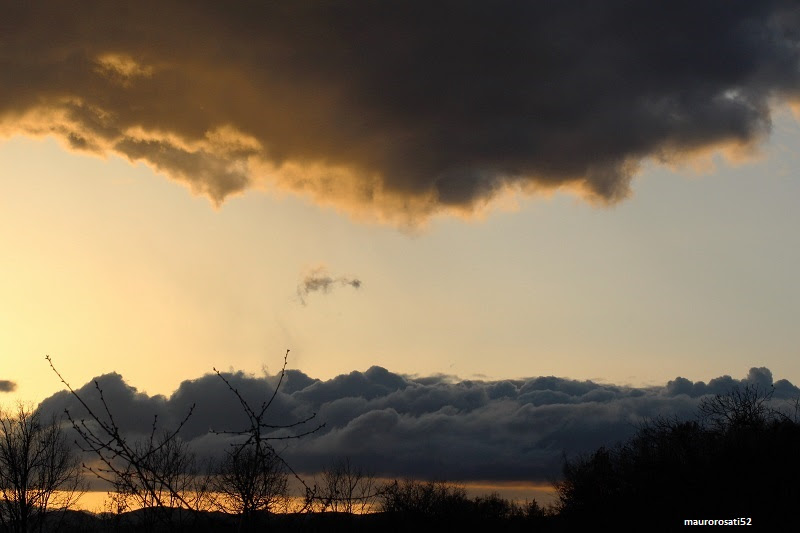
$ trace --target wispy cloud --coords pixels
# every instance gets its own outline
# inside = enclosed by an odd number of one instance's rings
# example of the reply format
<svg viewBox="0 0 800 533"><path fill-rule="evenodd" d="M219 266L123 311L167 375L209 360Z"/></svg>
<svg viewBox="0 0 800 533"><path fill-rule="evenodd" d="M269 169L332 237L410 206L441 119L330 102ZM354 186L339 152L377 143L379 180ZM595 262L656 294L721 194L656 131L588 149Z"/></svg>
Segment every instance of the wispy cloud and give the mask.
<svg viewBox="0 0 800 533"><path fill-rule="evenodd" d="M309 294L314 292L329 293L335 286L349 286L359 290L362 284L361 280L344 276L334 277L327 273L325 267L318 267L306 275L297 287L297 295L301 304L306 305Z"/></svg>
<svg viewBox="0 0 800 533"><path fill-rule="evenodd" d="M508 187L529 191L560 187L609 203L628 196L630 183L644 160L678 161L709 149L749 149L770 131L772 105L800 99L800 6L795 2L768 0L756 2L649 2L566 0L557 2L475 1L329 2L233 3L221 10L217 1L201 0L185 4L145 0L132 4L122 17L114 3L17 2L4 6L0 114L0 134L55 135L76 150L115 154L146 163L218 202L263 180L351 211L419 220L441 210L469 211Z"/></svg>

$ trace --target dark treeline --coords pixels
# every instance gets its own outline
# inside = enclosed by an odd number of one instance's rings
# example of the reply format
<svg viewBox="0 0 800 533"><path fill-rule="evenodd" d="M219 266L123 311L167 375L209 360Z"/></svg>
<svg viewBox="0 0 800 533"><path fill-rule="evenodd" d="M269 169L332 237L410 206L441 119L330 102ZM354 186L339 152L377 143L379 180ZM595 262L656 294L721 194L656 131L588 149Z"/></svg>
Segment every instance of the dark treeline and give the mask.
<svg viewBox="0 0 800 533"><path fill-rule="evenodd" d="M645 530L672 529L682 526L685 520L731 520L759 526L774 528L788 527L800 494L800 427L796 402L792 414L771 407L771 391L752 384L732 389L729 393L706 397L701 400L696 418L692 420L660 419L643 423L634 436L627 441L610 448L602 447L590 455L566 461L563 478L557 485L559 495L558 520L570 527L605 525Z"/></svg>
<svg viewBox="0 0 800 533"><path fill-rule="evenodd" d="M150 437L131 441L115 422L112 406L108 405L98 384L101 410L93 409L64 382L85 408L85 414L65 412L65 420L45 419L38 411L23 408L0 415L0 531L19 533L53 531L73 532L248 531L405 531L421 527L485 529L491 531L577 531L601 527L622 530L668 530L684 527L684 520L722 520L724 525L738 525L735 521L773 527L786 526L800 494L800 426L798 404L775 406L771 390L754 384L740 385L723 394L705 396L691 419L665 418L643 421L631 438L579 457L565 457L562 478L555 482L557 501L545 507L534 501L514 502L495 493L470 498L463 486L446 482L405 479L385 483L349 460L332 458L330 466L311 479L294 471L275 446L311 434L319 429L313 414L280 426L268 425L266 417L275 394L253 407L220 375L240 403L251 425L217 432L230 438L222 459L201 461L180 437L180 427L164 430L154 420ZM84 489L86 472L111 484L104 513L74 511L76 498ZM77 434L76 443L85 452L82 465L73 447L67 445L67 431Z"/></svg>

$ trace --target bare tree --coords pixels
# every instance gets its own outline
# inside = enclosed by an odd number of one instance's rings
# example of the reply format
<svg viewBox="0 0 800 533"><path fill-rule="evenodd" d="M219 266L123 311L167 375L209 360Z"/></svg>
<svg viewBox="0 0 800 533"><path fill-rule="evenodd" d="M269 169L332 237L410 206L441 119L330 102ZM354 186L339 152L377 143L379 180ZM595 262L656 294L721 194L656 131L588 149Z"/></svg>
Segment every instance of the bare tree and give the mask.
<svg viewBox="0 0 800 533"><path fill-rule="evenodd" d="M380 494L374 476L362 468L352 464L349 457L338 460L322 471L318 484L317 509L322 512L327 511L361 514L372 511Z"/></svg>
<svg viewBox="0 0 800 533"><path fill-rule="evenodd" d="M78 444L82 450L95 456L94 464L86 467L91 473L113 485L117 491L111 502L118 510L127 508L132 501L145 508L175 507L196 511L214 506L224 511L241 515L240 528L245 524L250 527L253 518L258 512L274 510L276 504L287 496L288 478L292 475L305 489L304 508L308 509L314 500L314 492L273 446L274 442L300 438L318 431L324 423L303 431L303 426L314 420L316 413L290 424L269 424L266 417L285 378L289 351L287 349L275 391L257 409L253 409L240 393L219 371L213 369L238 399L248 420L248 426L240 429L215 431L211 433L232 437L232 443L211 477L195 476L191 484L188 465L180 463L190 455L178 434L193 412L194 404L175 429L159 433L155 416L149 438L132 442L117 424L99 383L94 381L101 408L93 409L69 384L55 368L50 357L46 358L52 369L87 413L88 418L76 418L68 410L65 414L80 437ZM202 489L198 489L197 480L203 480Z"/></svg>
<svg viewBox="0 0 800 533"><path fill-rule="evenodd" d="M237 398L248 420L248 427L231 430L211 430L218 435L228 435L234 438L214 478L213 487L220 497L217 505L221 510L241 514L240 529L251 529L259 512L272 511L279 501L286 500L289 476L295 478L305 490L303 510L310 509L315 497L315 492L284 459L274 446L273 442L297 439L314 433L322 428L324 423L303 430L315 418L316 412L303 419L287 424L271 424L267 422L268 412L277 396L286 374L289 350L284 355L283 364L278 381L271 395L255 410L250 404L222 373L215 368L215 372Z"/></svg>
<svg viewBox="0 0 800 533"><path fill-rule="evenodd" d="M43 415L37 410L19 403L15 412L0 412L0 517L0 523L4 529L17 533L24 533L43 526L47 512L70 509L83 492L80 462L70 447L58 419L53 417L46 421L42 420Z"/></svg>
<svg viewBox="0 0 800 533"><path fill-rule="evenodd" d="M734 387L726 393L703 398L699 405L700 419L718 431L723 431L745 429L758 429L775 420L784 419L789 420L788 416L774 408L770 404L774 391L774 387L768 389L754 384Z"/></svg>
<svg viewBox="0 0 800 533"><path fill-rule="evenodd" d="M287 471L275 452L269 447L252 444L243 447L235 447L227 452L222 462L216 470L212 485L213 489L216 494L216 506L224 512L241 515L245 523L249 524L253 521L255 514L261 511L274 511L279 508L285 508L288 497L288 478Z"/></svg>
<svg viewBox="0 0 800 533"><path fill-rule="evenodd" d="M110 495L108 504L115 514L138 508L143 509L141 527L153 530L158 522L170 527L170 531L194 523L194 514L187 515L187 510L207 509L211 506L210 477L202 471L197 457L184 440L163 430L157 439L152 433L149 438L134 442L133 447L142 462L142 475L130 464L116 470L112 479L115 492Z"/></svg>
<svg viewBox="0 0 800 533"><path fill-rule="evenodd" d="M187 449L179 440L178 434L193 412L194 406L189 407L187 414L175 429L159 433L157 427L157 414L154 418L149 438L142 441L131 441L117 424L99 383L94 381L102 411L95 411L69 384L56 369L50 357L45 356L51 368L84 409L89 418L76 418L68 409L64 412L79 436L77 443L81 450L95 456L93 464L83 466L97 477L113 485L121 496L120 505L133 501L141 505L161 507L173 506L195 511L199 509L197 501L188 496L176 482L174 465L180 455L186 454Z"/></svg>
<svg viewBox="0 0 800 533"><path fill-rule="evenodd" d="M191 508L203 508L202 500L207 497L208 488L195 454L189 448L188 444L178 436L173 436L164 430L156 440L152 437L134 442L133 448L142 460L145 479L141 479L135 469L130 465L116 472L113 484L117 492L128 497L132 504L123 504L122 507L129 508L162 506L176 508L188 503ZM150 486L152 490L145 489Z"/></svg>

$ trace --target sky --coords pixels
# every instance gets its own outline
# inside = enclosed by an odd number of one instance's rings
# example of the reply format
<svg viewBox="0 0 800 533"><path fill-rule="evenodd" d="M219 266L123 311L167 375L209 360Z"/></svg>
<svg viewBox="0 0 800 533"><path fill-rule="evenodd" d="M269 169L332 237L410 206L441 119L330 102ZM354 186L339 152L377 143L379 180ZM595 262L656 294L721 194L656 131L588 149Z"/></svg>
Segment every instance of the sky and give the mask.
<svg viewBox="0 0 800 533"><path fill-rule="evenodd" d="M288 363L317 388L328 387L359 405L333 406L302 389L286 392L295 413L314 408L335 420L326 445L335 450L374 415L399 431L396 454L418 458L386 472L419 473L419 456L402 448L423 434L427 413L450 414L455 443L487 434L485 418L494 408L508 434L493 444L510 455L493 470L502 479L522 439L534 439L550 454L583 432L551 439L547 413L530 414L536 436L513 429L530 406L559 405L579 421L595 387L610 401L609 424L584 443L620 434L633 418L663 409L686 413L699 394L673 394L667 383L723 383L766 376L789 394L800 380L799 209L800 11L791 1L670 3L357 2L223 5L213 2L108 4L10 3L0 24L0 160L0 403L45 400L63 387L44 359L47 354L75 389L99 376L164 403L188 384L205 384L213 367L267 385L290 348ZM472 408L448 399L465 379L481 390ZM440 396L415 411L395 396L430 389ZM517 400L525 389L550 392L549 400ZM529 478L542 479L554 472L530 460ZM385 387L371 397L356 386L364 381ZM322 438L297 453L313 469L311 450ZM476 466L472 478L491 477L491 469ZM504 382L507 396L489 393ZM437 440L428 450L451 449ZM564 393L562 383L581 385Z"/></svg>

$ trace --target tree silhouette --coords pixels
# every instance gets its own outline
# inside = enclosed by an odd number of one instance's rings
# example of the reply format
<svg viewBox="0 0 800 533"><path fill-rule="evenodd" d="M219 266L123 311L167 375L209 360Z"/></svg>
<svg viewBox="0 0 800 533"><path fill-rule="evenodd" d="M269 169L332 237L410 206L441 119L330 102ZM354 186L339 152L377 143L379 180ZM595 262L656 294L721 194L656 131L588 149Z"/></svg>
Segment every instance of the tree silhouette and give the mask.
<svg viewBox="0 0 800 533"><path fill-rule="evenodd" d="M186 510L201 510L209 508L213 499L209 476L203 471L196 456L185 441L163 430L157 438L152 433L148 438L135 441L133 447L142 462L141 473L130 464L115 471L112 480L114 491L110 504L117 507L117 514L126 510L142 509L140 529L153 530L157 524L163 524L171 531L197 525L197 516L193 513L186 514Z"/></svg>
<svg viewBox="0 0 800 533"><path fill-rule="evenodd" d="M469 498L464 486L442 481L423 481L407 479L393 482L385 487L381 495L381 508L387 519L382 526L394 531L405 531L414 529L435 527L447 530L526 531L547 527L548 511L540 507L535 500L522 503L510 501L495 493Z"/></svg>
<svg viewBox="0 0 800 533"><path fill-rule="evenodd" d="M277 396L286 374L289 350L284 355L282 367L277 384L271 394L256 410L250 404L222 373L213 368L217 375L237 398L248 420L248 426L240 429L212 430L215 434L233 436L235 440L230 445L220 466L217 470L213 482L214 490L221 496L216 505L223 511L240 514L240 529L248 530L255 527L261 513L271 511L278 502L286 499L289 475L297 480L304 489L302 510L310 510L315 499L315 492L285 460L272 444L277 441L286 441L301 438L319 431L325 425L307 426L316 418L316 412L303 419L286 424L268 424L269 410Z"/></svg>
<svg viewBox="0 0 800 533"><path fill-rule="evenodd" d="M393 514L400 518L414 522L423 521L432 521L438 523L459 521L470 512L470 503L463 486L447 483L443 481L430 481L424 482L408 479L400 481L395 481L384 488L381 498L381 510L386 513Z"/></svg>
<svg viewBox="0 0 800 533"><path fill-rule="evenodd" d="M243 523L249 527L255 520L255 515L261 511L274 511L278 509L284 510L288 505L288 478L286 470L275 452L268 447L252 444L242 447L238 447L228 450L221 464L214 472L212 487L216 494L215 503L216 507L224 512L241 515Z"/></svg>
<svg viewBox="0 0 800 533"><path fill-rule="evenodd" d="M274 442L300 438L318 431L325 425L320 424L304 430L317 414L288 424L269 424L266 418L286 375L289 351L287 349L276 388L256 410L219 371L213 369L239 401L249 423L246 427L237 429L211 430L214 434L234 437L223 459L208 477L198 475L194 457L178 435L191 416L195 406L190 406L185 417L174 429L159 431L155 415L149 438L133 442L118 425L99 383L94 381L101 409L94 409L72 388L55 367L50 357L45 357L54 372L83 408L88 418L79 418L67 410L66 416L79 436L78 444L82 451L95 455L95 464L83 465L94 475L115 487L116 493L111 502L118 510L129 508L128 501L141 507L163 509L174 507L195 512L213 507L240 515L240 529L253 526L257 513L273 510L276 504L287 496L288 476L293 476L305 489L303 509L310 509L315 493L274 448ZM173 516L173 513L159 512L152 516Z"/></svg>
<svg viewBox="0 0 800 533"><path fill-rule="evenodd" d="M361 514L372 511L380 495L380 491L373 475L362 468L352 464L349 457L345 457L336 461L321 472L317 484L317 503L316 510L323 512L328 511L336 512Z"/></svg>
<svg viewBox="0 0 800 533"><path fill-rule="evenodd" d="M646 530L673 529L689 518L751 517L761 526L785 518L800 494L797 480L800 475L800 425L770 404L771 391L751 384L700 400L697 420L658 419L644 423L629 440L610 448L602 447L591 454L565 461L562 480L557 485L560 518L577 527L604 525L618 527L630 519Z"/></svg>
<svg viewBox="0 0 800 533"><path fill-rule="evenodd" d="M43 527L47 513L54 510L66 510L73 506L83 490L80 463L69 446L58 419L53 417L45 422L40 412L20 403L15 412L0 411L0 508L0 524L5 530L16 533L24 533Z"/></svg>
<svg viewBox="0 0 800 533"><path fill-rule="evenodd" d="M754 384L747 385L733 388L727 394L719 394L701 399L699 407L700 416L704 423L714 430L721 433L746 429L761 429L778 420L789 419L787 415L769 405L774 393L774 388L767 389Z"/></svg>
<svg viewBox="0 0 800 533"><path fill-rule="evenodd" d="M66 415L79 437L77 444L82 451L95 457L94 464L83 464L88 471L115 487L119 494L118 503L123 506L125 501L134 501L143 506L164 508L171 505L194 511L199 510L199 502L188 496L175 482L174 473L167 467L176 460L174 453L187 451L178 442L178 433L192 414L195 405L190 406L186 415L176 428L159 433L157 424L158 418L154 416L149 438L143 441L132 441L118 425L98 381L94 382L102 411L96 411L72 388L55 367L50 357L46 357L50 367L84 409L87 418L78 418L68 410L64 410ZM165 454L171 458L167 462L163 459ZM157 515L164 516L164 512Z"/></svg>

